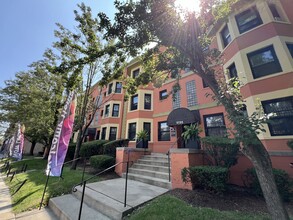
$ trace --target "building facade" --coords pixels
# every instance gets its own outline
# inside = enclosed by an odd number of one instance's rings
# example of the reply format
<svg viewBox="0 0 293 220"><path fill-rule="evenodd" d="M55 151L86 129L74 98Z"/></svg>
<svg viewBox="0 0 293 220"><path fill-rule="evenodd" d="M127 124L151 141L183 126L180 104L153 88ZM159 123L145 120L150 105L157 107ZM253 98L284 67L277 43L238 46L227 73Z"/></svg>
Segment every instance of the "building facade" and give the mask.
<svg viewBox="0 0 293 220"><path fill-rule="evenodd" d="M212 47L216 48L223 54L223 73L227 79L234 77L238 77L242 84L240 93L244 96L246 106L245 110L249 116L260 110L267 114L275 113L270 123L264 125L265 132L260 133L259 137L270 154L274 167L285 170L293 177L293 170L289 164L293 162L293 152L287 145L287 141L293 138L293 5L291 0L269 1L263 0L259 1L240 1L233 8L232 12L224 22L219 22L212 27L210 34L213 38ZM181 90L175 94L176 100L172 99L171 91L174 80L169 79L159 88L155 88L151 84L145 87L140 87L135 95L124 101L125 95L122 81L116 80L111 82L99 92L98 86L94 87L94 99L100 96L101 107L97 113L90 127L94 132L89 133L90 140L97 139L104 139L111 140L129 138L129 147L136 147L135 141L136 133L145 129L149 134L149 148L151 152L166 153L171 148L179 148L184 147L178 141L178 130L168 126L167 118L174 109L185 108L198 115L197 121L202 129L200 136L222 135L230 125L223 106L218 105L207 93L212 94L210 88L206 86L202 79L189 70L182 70L180 82ZM134 78L140 74L142 67L137 60L133 60L125 69L125 75Z"/></svg>

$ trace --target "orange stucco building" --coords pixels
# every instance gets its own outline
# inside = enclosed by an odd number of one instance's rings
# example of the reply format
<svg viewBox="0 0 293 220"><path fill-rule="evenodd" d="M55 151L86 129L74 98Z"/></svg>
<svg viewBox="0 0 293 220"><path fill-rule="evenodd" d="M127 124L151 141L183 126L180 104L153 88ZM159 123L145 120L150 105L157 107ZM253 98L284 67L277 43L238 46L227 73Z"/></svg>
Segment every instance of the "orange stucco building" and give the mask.
<svg viewBox="0 0 293 220"><path fill-rule="evenodd" d="M285 170L293 177L293 168L289 167L293 160L293 152L287 145L287 141L293 138L293 5L291 0L269 1L240 1L233 8L232 12L226 20L213 26L209 34L213 37L212 47L218 48L223 55L223 73L226 78L237 76L242 83L241 92L246 102L246 109L248 116L260 108L266 113L275 113L271 123L263 125L266 131L259 134L259 138L264 144L270 154L274 167ZM171 159L177 163L172 162L172 188L181 187L186 188L180 179L180 171L183 167L204 162L200 159L198 154L193 154L193 148L200 148L196 146L185 146L177 140L180 126L183 122L177 120L177 128L170 128L167 123L167 118L174 109L183 108L189 109L202 129L201 136L222 135L230 124L225 115L225 110L209 97L205 96L212 91L205 86L202 79L189 70L184 69L180 81L181 90L176 95L176 101L172 100L172 95L167 96L171 91L174 80L170 79L159 88L155 88L151 85L139 88L137 94L124 101L125 92L122 87L123 82L118 80L110 83L98 93L97 85L93 87L95 91L93 99L101 95L101 108L96 114L89 130L89 139L107 139L111 140L129 138L129 147L135 147L135 134L143 129L148 131L150 137L148 147L151 152L166 153L172 147ZM247 158L241 157L238 164L232 168L231 182L241 184L241 173L251 165ZM125 68L125 75L135 78L142 70L140 63L135 59ZM192 157L198 158L192 163Z"/></svg>

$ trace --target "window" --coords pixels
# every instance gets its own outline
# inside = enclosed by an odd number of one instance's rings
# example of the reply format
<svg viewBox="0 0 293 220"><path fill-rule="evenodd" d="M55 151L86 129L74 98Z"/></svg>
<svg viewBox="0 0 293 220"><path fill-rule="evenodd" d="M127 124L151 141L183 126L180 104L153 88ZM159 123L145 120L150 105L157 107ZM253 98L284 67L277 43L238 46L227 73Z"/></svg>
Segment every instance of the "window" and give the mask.
<svg viewBox="0 0 293 220"><path fill-rule="evenodd" d="M98 123L99 118L99 114L97 112L95 115L95 123Z"/></svg>
<svg viewBox="0 0 293 220"><path fill-rule="evenodd" d="M249 30L262 24L262 21L258 12L255 6L235 16L236 20L240 34L245 32Z"/></svg>
<svg viewBox="0 0 293 220"><path fill-rule="evenodd" d="M237 70L234 62L233 64L232 64L228 67L229 75L230 78L234 78L238 77Z"/></svg>
<svg viewBox="0 0 293 220"><path fill-rule="evenodd" d="M170 129L167 124L167 122L159 122L158 125L158 141L170 141Z"/></svg>
<svg viewBox="0 0 293 220"><path fill-rule="evenodd" d="M134 78L138 77L140 70L141 69L137 69L133 71L132 74L132 78Z"/></svg>
<svg viewBox="0 0 293 220"><path fill-rule="evenodd" d="M99 140L100 136L100 130L98 130L96 134L96 140Z"/></svg>
<svg viewBox="0 0 293 220"><path fill-rule="evenodd" d="M106 92L104 92L104 98L106 96Z"/></svg>
<svg viewBox="0 0 293 220"><path fill-rule="evenodd" d="M101 118L103 116L103 112L105 111L101 110Z"/></svg>
<svg viewBox="0 0 293 220"><path fill-rule="evenodd" d="M120 82L116 82L115 91L115 93L121 93L122 91L122 83Z"/></svg>
<svg viewBox="0 0 293 220"><path fill-rule="evenodd" d="M145 94L144 97L144 109L149 110L151 109L151 94Z"/></svg>
<svg viewBox="0 0 293 220"><path fill-rule="evenodd" d="M232 40L231 37L229 30L227 25L225 25L225 26L221 32L221 36L223 43L224 47L226 47L231 41Z"/></svg>
<svg viewBox="0 0 293 220"><path fill-rule="evenodd" d="M290 53L293 59L293 43L287 43L287 46Z"/></svg>
<svg viewBox="0 0 293 220"><path fill-rule="evenodd" d="M131 97L131 103L130 110L137 110L138 108L138 95L135 95Z"/></svg>
<svg viewBox="0 0 293 220"><path fill-rule="evenodd" d="M224 121L224 117L222 113L219 114L209 115L204 116L205 132L207 137L208 136L226 136L226 129Z"/></svg>
<svg viewBox="0 0 293 220"><path fill-rule="evenodd" d="M166 88L165 90L160 91L159 94L160 98L159 96L160 100L162 100L167 99L168 95Z"/></svg>
<svg viewBox="0 0 293 220"><path fill-rule="evenodd" d="M207 83L206 83L204 79L202 79L203 87L204 88L205 88L209 87Z"/></svg>
<svg viewBox="0 0 293 220"><path fill-rule="evenodd" d="M143 128L146 132L147 130L148 136L148 141L150 141L151 137L151 123L147 122L144 122L143 124Z"/></svg>
<svg viewBox="0 0 293 220"><path fill-rule="evenodd" d="M110 107L110 105L106 105L105 109L105 113L104 117L109 117Z"/></svg>
<svg viewBox="0 0 293 220"><path fill-rule="evenodd" d="M192 106L195 106L197 103L196 89L195 84L195 80L193 80L186 83L187 104L188 107Z"/></svg>
<svg viewBox="0 0 293 220"><path fill-rule="evenodd" d="M118 127L110 127L109 138L109 140L116 140L117 128Z"/></svg>
<svg viewBox="0 0 293 220"><path fill-rule="evenodd" d="M108 128L105 127L103 128L102 129L101 140L105 140L106 134L106 129Z"/></svg>
<svg viewBox="0 0 293 220"><path fill-rule="evenodd" d="M290 97L282 98L272 100L264 101L262 103L264 110L266 114L274 113L276 115L272 117L271 116L269 124L268 125L272 136L289 135L293 135L293 96Z"/></svg>
<svg viewBox="0 0 293 220"><path fill-rule="evenodd" d="M133 140L135 140L136 134L136 123L129 123L128 134L128 139L132 141Z"/></svg>
<svg viewBox="0 0 293 220"><path fill-rule="evenodd" d="M269 8L271 12L274 19L274 20L278 21L282 21L282 19L277 9L277 6L274 4L269 4Z"/></svg>
<svg viewBox="0 0 293 220"><path fill-rule="evenodd" d="M112 84L111 82L108 86L108 95L112 93L113 82Z"/></svg>
<svg viewBox="0 0 293 220"><path fill-rule="evenodd" d="M117 104L113 104L112 118L113 117L118 117L119 115L119 106L121 105Z"/></svg>
<svg viewBox="0 0 293 220"><path fill-rule="evenodd" d="M173 95L172 99L173 97L173 109L180 108L180 104L181 100L179 91L178 91Z"/></svg>
<svg viewBox="0 0 293 220"><path fill-rule="evenodd" d="M274 49L273 45L269 45L271 46L266 47L250 53L248 54L247 55L252 72L254 78L257 78L283 71L282 70Z"/></svg>

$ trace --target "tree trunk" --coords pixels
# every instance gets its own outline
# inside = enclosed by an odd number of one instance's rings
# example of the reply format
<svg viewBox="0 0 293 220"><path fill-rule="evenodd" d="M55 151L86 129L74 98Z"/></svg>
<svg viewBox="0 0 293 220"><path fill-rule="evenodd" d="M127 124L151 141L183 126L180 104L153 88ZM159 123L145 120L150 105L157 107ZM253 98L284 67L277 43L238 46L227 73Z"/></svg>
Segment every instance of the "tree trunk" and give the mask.
<svg viewBox="0 0 293 220"><path fill-rule="evenodd" d="M36 141L34 140L33 139L30 149L30 155L34 156L32 155L35 155L33 153L36 145Z"/></svg>
<svg viewBox="0 0 293 220"><path fill-rule="evenodd" d="M276 185L275 180L273 173L270 157L267 151L262 143L260 141L260 145L256 146L249 145L244 147L242 151L250 160L255 168L258 179L261 186L266 203L268 210L271 215L272 219L277 220L288 220L289 218L288 214L281 199Z"/></svg>
<svg viewBox="0 0 293 220"><path fill-rule="evenodd" d="M79 157L80 147L81 149L82 139L83 139L82 136L82 128L80 128L79 131L77 140L75 149L74 158L75 159L76 159ZM72 163L72 164L70 169L72 170L76 170L77 164L78 164L78 160L74 160Z"/></svg>

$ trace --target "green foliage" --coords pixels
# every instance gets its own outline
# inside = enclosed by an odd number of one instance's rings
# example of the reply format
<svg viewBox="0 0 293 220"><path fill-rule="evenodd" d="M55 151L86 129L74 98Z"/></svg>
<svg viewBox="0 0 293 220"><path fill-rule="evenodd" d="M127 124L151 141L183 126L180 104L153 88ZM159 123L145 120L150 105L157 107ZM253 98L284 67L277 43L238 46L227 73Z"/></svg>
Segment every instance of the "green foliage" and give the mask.
<svg viewBox="0 0 293 220"><path fill-rule="evenodd" d="M234 141L236 140L223 137L215 137L210 136L212 137L205 137L201 139L205 152L207 155L209 160L212 164L216 166L220 166L229 168L234 165L237 164L237 155L239 151L239 143L238 143Z"/></svg>
<svg viewBox="0 0 293 220"><path fill-rule="evenodd" d="M143 130L139 131L136 135L137 140L147 140L149 135L147 131L146 130Z"/></svg>
<svg viewBox="0 0 293 220"><path fill-rule="evenodd" d="M104 154L103 153L103 147L106 142L107 144L107 141L105 140L95 140L97 141L93 141L82 143L82 145L80 151L80 156L88 158L94 155Z"/></svg>
<svg viewBox="0 0 293 220"><path fill-rule="evenodd" d="M182 136L185 141L192 139L199 139L199 136L198 136L201 131L197 123L189 125L185 125L184 127L184 131L185 130L182 134Z"/></svg>
<svg viewBox="0 0 293 220"><path fill-rule="evenodd" d="M182 178L185 183L190 182L192 183L193 189L198 187L204 189L213 191L217 193L221 193L225 191L226 189L226 184L228 180L229 176L229 173L228 168L221 167L215 166L199 166L195 167L191 167L182 169L181 176L182 174Z"/></svg>
<svg viewBox="0 0 293 220"><path fill-rule="evenodd" d="M116 157L116 148L119 147L128 147L129 139L119 139L121 140L117 140L111 141L109 142L104 144L103 154L110 155L114 157Z"/></svg>
<svg viewBox="0 0 293 220"><path fill-rule="evenodd" d="M292 140L288 140L287 144L293 151L293 138Z"/></svg>
<svg viewBox="0 0 293 220"><path fill-rule="evenodd" d="M293 195L293 181L288 174L283 170L277 169L273 169L273 171L276 183L279 193L281 197L284 201L290 201L290 197L291 199ZM256 172L254 168L250 168L245 171L244 177L243 179L244 185L252 189L253 193L256 195L261 196L263 195L261 187L258 180Z"/></svg>
<svg viewBox="0 0 293 220"><path fill-rule="evenodd" d="M76 146L76 143L69 143L67 152L66 157L67 160L73 160Z"/></svg>
<svg viewBox="0 0 293 220"><path fill-rule="evenodd" d="M90 164L93 168L98 169L105 169L110 167L115 164L115 158L111 156L107 155L94 155L96 156L91 156L90 159Z"/></svg>

